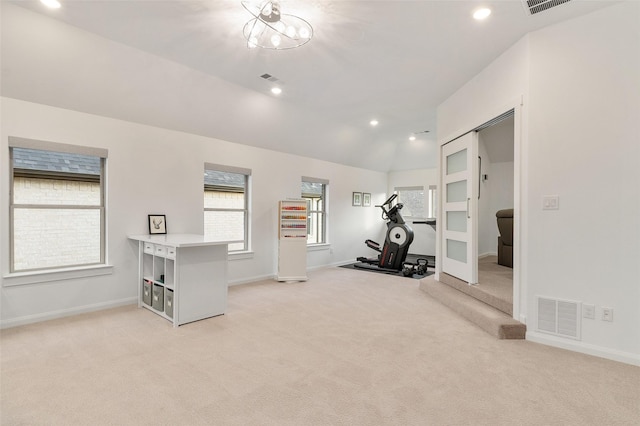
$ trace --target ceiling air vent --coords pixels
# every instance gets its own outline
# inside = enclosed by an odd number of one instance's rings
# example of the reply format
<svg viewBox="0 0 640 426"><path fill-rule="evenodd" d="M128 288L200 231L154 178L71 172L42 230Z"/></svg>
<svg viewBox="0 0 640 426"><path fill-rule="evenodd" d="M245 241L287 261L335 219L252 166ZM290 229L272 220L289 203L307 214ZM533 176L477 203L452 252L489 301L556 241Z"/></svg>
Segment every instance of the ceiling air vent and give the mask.
<svg viewBox="0 0 640 426"><path fill-rule="evenodd" d="M267 73L264 74L260 76L260 77L266 80L273 82L279 81L279 79Z"/></svg>
<svg viewBox="0 0 640 426"><path fill-rule="evenodd" d="M538 13L571 1L572 0L522 0L524 7L528 14L533 15Z"/></svg>

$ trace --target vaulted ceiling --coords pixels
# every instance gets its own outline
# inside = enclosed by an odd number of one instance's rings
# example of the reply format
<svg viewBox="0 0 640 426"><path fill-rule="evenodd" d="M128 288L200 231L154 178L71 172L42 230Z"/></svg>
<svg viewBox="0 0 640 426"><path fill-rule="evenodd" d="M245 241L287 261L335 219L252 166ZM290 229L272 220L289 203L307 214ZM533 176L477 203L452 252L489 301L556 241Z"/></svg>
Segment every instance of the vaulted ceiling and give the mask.
<svg viewBox="0 0 640 426"><path fill-rule="evenodd" d="M574 0L530 16L520 0L455 1L359 1L281 0L282 13L296 14L312 24L315 36L307 45L291 50L248 49L241 30L251 17L238 0L175 0L61 1L62 8L49 11L38 0L3 1L2 24L21 40L2 38L2 95L179 130L230 141L380 171L409 170L436 166L436 107L528 32L599 9L612 2ZM45 38L51 36L43 15L140 51L151 65L147 69L123 63L117 71L107 62L118 57L89 58L61 50L70 49L68 42L50 48L57 54L46 62L46 53L25 60L24 50L33 48L39 30ZM472 13L479 5L491 8L493 13L484 21L473 20ZM31 69L45 66L51 78L42 82L42 72ZM171 93L173 103L157 97L159 92ZM21 28L17 21L25 19L30 16L30 28ZM275 84L284 91L278 97L269 91ZM259 77L266 73L276 78L275 82ZM374 118L380 122L374 128L368 123ZM181 68L179 80L175 77L177 65Z"/></svg>

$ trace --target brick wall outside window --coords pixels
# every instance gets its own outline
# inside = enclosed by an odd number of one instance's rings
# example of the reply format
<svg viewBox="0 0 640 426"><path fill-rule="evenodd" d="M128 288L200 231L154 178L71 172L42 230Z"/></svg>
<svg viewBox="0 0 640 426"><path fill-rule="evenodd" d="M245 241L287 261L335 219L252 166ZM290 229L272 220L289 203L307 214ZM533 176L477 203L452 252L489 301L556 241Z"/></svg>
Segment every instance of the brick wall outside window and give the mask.
<svg viewBox="0 0 640 426"><path fill-rule="evenodd" d="M205 235L212 236L220 240L244 240L244 212L226 211L204 211L204 229ZM244 209L244 193L213 191L208 190L204 192L204 208ZM229 250L241 250L245 246L241 243L229 245Z"/></svg>
<svg viewBox="0 0 640 426"><path fill-rule="evenodd" d="M23 270L84 264L100 262L100 210L68 209L40 209L15 207L13 229L14 235L14 270ZM60 180L15 177L14 182L14 199L17 204L100 205L100 184Z"/></svg>

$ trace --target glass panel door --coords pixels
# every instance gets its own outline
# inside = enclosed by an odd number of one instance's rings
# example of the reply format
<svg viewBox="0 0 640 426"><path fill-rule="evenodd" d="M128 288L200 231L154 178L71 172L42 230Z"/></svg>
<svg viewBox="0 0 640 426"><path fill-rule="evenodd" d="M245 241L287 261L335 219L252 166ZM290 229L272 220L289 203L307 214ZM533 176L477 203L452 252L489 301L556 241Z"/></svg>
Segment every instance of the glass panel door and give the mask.
<svg viewBox="0 0 640 426"><path fill-rule="evenodd" d="M472 161L477 155L477 132L471 132L446 144L441 148L442 162L442 181L445 187L443 204L442 249L442 271L472 284L477 284L477 212L477 161Z"/></svg>

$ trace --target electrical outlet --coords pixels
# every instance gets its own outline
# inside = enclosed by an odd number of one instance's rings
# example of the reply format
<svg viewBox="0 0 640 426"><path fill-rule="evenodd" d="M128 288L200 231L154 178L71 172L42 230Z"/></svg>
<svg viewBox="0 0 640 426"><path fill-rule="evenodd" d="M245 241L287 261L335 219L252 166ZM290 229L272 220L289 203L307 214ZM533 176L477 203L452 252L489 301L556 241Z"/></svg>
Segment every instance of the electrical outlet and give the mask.
<svg viewBox="0 0 640 426"><path fill-rule="evenodd" d="M559 209L559 196L557 195L545 195L547 196L543 196L543 210L555 210Z"/></svg>
<svg viewBox="0 0 640 426"><path fill-rule="evenodd" d="M608 321L612 322L613 320L613 308L605 307L603 307L602 310L602 320L604 321Z"/></svg>
<svg viewBox="0 0 640 426"><path fill-rule="evenodd" d="M582 307L582 314L583 318L591 319L595 319L595 305L587 304L583 304Z"/></svg>

